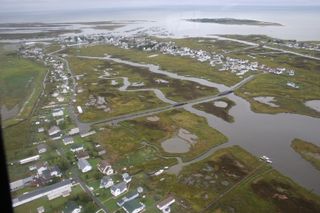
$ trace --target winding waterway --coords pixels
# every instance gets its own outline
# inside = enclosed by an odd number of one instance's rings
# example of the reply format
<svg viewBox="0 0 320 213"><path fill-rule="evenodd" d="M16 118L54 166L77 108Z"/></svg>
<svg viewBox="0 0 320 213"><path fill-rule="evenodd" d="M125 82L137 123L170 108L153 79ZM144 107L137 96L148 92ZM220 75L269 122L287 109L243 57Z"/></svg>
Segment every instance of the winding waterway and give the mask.
<svg viewBox="0 0 320 213"><path fill-rule="evenodd" d="M191 161L187 162L182 162L180 158L177 164L167 170L170 173L178 174L185 165L194 163L204 159L212 154L218 149L234 145L238 145L244 148L256 156L266 155L273 160L273 167L285 175L290 177L297 182L308 189L312 190L320 195L320 171L316 170L311 164L303 159L290 147L291 141L295 138L300 138L314 143L320 146L320 119L301 115L287 113L275 114L263 114L252 112L250 107L250 103L235 94L231 94L227 97L237 104L230 110L230 114L234 117L235 123L229 123L219 118L205 112L193 108L194 103L185 105L184 109L197 115L206 118L210 126L220 131L229 138L228 143L212 148L202 155ZM133 66L146 67L152 72L165 75L175 79L191 81L198 83L205 86L217 88L220 92L230 89L230 88L222 84L215 83L199 78L182 76L177 74L161 70L158 66L138 63L110 57L85 57L82 58L109 60Z"/></svg>

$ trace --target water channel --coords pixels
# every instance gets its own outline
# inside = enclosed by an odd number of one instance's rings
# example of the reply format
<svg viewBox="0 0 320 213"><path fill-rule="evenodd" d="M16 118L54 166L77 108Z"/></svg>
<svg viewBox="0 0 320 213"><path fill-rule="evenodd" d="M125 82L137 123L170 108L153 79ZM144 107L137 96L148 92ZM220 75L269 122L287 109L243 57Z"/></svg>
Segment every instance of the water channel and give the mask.
<svg viewBox="0 0 320 213"><path fill-rule="evenodd" d="M238 96L231 94L227 97L237 104L230 110L230 114L234 117L235 123L228 123L219 118L205 112L196 109L191 106L194 104L188 104L183 108L199 116L206 118L210 126L220 131L229 138L229 142L211 149L202 155L189 162L182 162L180 159L178 164L170 168L167 172L177 174L186 165L197 162L204 159L212 154L218 149L234 145L239 145L253 154L257 156L266 155L273 160L273 167L285 175L290 177L297 182L308 189L320 195L320 171L316 170L311 164L300 157L290 146L291 142L294 138L298 138L315 143L316 145L320 146L320 119L301 115L287 113L275 114L264 114L252 112L250 107L250 103ZM160 70L158 66L127 61L122 59L107 57L83 57L86 58L108 60L133 66L144 67L148 68L152 72L162 74L175 79L191 81L198 83L205 86L217 88L220 92L229 89L226 85L211 82L207 80L193 77L188 77L165 71Z"/></svg>

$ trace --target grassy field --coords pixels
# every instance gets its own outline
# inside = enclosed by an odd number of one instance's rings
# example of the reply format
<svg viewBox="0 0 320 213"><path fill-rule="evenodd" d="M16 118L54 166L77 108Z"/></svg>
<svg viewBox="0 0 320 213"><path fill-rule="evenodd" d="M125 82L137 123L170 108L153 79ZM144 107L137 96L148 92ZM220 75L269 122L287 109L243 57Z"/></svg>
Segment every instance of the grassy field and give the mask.
<svg viewBox="0 0 320 213"><path fill-rule="evenodd" d="M9 110L17 105L19 109L23 107L21 114L20 112L18 118L24 118L28 116L32 110L34 104L41 91L41 83L47 69L42 65L34 61L22 58L15 53L17 47L13 47L12 45L4 45L6 44L0 46L0 61L1 65L0 70L0 84L1 102L1 106L6 106Z"/></svg>
<svg viewBox="0 0 320 213"><path fill-rule="evenodd" d="M273 170L270 166L261 162L255 157L238 146L232 146L232 147L221 149L208 158L184 168L178 177L171 175L163 174L158 177L149 177L139 173L139 180L143 183L136 183L142 185L146 190L147 195L156 203L164 197L170 194L174 195L177 201L173 206L177 212L280 212L315 212L319 211L319 197L313 194L299 186L290 179ZM213 203L213 205L204 211L207 206Z"/></svg>
<svg viewBox="0 0 320 213"><path fill-rule="evenodd" d="M221 107L218 107L214 105L214 102L208 102L195 105L194 106L195 108L206 112L221 118L226 121L229 122L234 122L234 118L230 115L229 116L229 111L235 104L234 102L227 98L223 98L215 101L222 101L228 104L227 105L225 108Z"/></svg>
<svg viewBox="0 0 320 213"><path fill-rule="evenodd" d="M98 71L94 72L94 70L113 69L108 71L110 78L115 77L128 77L131 83L136 82L142 82L145 84L139 87L129 86L129 90L144 88L156 88L161 90L166 96L166 97L175 101L181 101L193 99L201 97L206 96L217 94L218 91L214 88L203 86L193 82L174 79L167 77L163 75L150 72L149 69L130 66L109 61L105 61L88 59L83 59L75 57L70 57L69 60L72 69L78 74L86 74L85 78L84 83L88 83L93 82L103 73ZM122 85L122 80L118 79L114 79L120 84L117 86L110 86L111 80L102 81L110 84L105 86L109 89L113 89L119 87L119 85ZM155 81L159 79L164 80L169 83L158 83Z"/></svg>
<svg viewBox="0 0 320 213"><path fill-rule="evenodd" d="M176 161L173 159L169 159L159 158L159 156L172 157L178 156L185 160L190 160L201 154L211 148L227 141L226 137L216 130L209 127L204 118L202 118L185 111L179 110L170 111L158 114L159 120L155 122L149 121L145 118L140 118L135 120L123 122L117 127L109 127L100 133L99 132L97 140L105 146L108 151L108 155L112 161L121 165L129 162L131 163L137 163L134 166L145 170L149 172L160 168L154 164L160 159L169 164ZM187 130L198 137L197 142L191 146L189 152L177 154L165 152L161 145L163 141L175 136L180 128L186 129ZM153 156L158 156L154 162L153 160ZM141 143L146 141L148 145ZM149 161L144 161L144 159L149 159Z"/></svg>
<svg viewBox="0 0 320 213"><path fill-rule="evenodd" d="M77 105L82 106L84 113L80 115L80 119L84 121L92 121L114 116L157 107L166 105L167 104L158 99L152 91L146 91L124 92L117 90L123 83L123 79L116 79L119 85L111 85L111 80L101 79L97 78L101 76L106 69L112 69L112 71L107 71L113 76L117 77L119 72L122 70L132 69L130 67L98 60L82 60L71 56L69 59L70 66L73 72L77 75L83 75L78 82L78 89L82 88L83 92L77 95ZM110 109L107 113L103 109L99 109L95 106L85 106L91 96L97 98L97 96L104 97L106 102L106 106ZM138 80L138 77L133 77L133 80Z"/></svg>
<svg viewBox="0 0 320 213"><path fill-rule="evenodd" d="M312 143L304 141L300 139L294 139L291 144L291 147L298 153L306 160L308 161L319 170L320 170L320 147Z"/></svg>
<svg viewBox="0 0 320 213"><path fill-rule="evenodd" d="M79 49L75 48L70 48L64 52L73 55L102 56L105 54L112 55L112 56L140 63L147 63L152 64L159 65L161 69L179 74L184 76L188 75L201 78L208 79L211 81L231 86L240 81L238 77L228 72L218 72L215 68L210 66L207 62L202 63L196 60L185 57L181 57L161 54L157 52L144 52L140 50L134 49L123 49L116 47L108 45L99 45L95 46L85 47ZM154 54L158 54L158 57L148 57Z"/></svg>
<svg viewBox="0 0 320 213"><path fill-rule="evenodd" d="M68 201L73 201L82 206L82 211L85 212L96 212L99 208L93 204L88 195L82 190L80 186L74 186L72 189L72 193L67 197L60 197L52 200L48 202L48 200L46 197L38 199L29 203L14 208L15 213L36 212L38 207L42 206L45 208L45 212L61 212L64 208L66 205Z"/></svg>
<svg viewBox="0 0 320 213"><path fill-rule="evenodd" d="M282 175L278 172L274 170L268 170L261 174L257 174L226 195L210 209L206 212L237 212L241 213L262 212L260 213L279 212L283 213L292 212L292 213L305 212L311 213L320 211L320 206L319 197L306 190L298 185L290 179Z"/></svg>

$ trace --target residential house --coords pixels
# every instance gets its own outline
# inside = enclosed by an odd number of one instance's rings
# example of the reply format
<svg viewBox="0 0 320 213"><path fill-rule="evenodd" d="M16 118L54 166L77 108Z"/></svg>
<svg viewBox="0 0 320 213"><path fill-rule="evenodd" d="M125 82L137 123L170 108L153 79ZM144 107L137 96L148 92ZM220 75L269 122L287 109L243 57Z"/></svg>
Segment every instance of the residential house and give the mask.
<svg viewBox="0 0 320 213"><path fill-rule="evenodd" d="M42 127L41 127L39 128L38 129L38 133L41 133L45 131L46 130Z"/></svg>
<svg viewBox="0 0 320 213"><path fill-rule="evenodd" d="M63 211L61 212L64 213L80 213L82 208L82 207L75 202L73 201L68 201Z"/></svg>
<svg viewBox="0 0 320 213"><path fill-rule="evenodd" d="M122 207L126 213L137 213L141 212L145 209L145 205L137 200L138 199L134 199L125 203L124 204Z"/></svg>
<svg viewBox="0 0 320 213"><path fill-rule="evenodd" d="M53 184L49 186L44 187L28 193L17 197L12 200L13 207L16 207L21 205L46 196L50 200L54 199L61 196L65 197L69 195L71 193L72 189L72 184L70 180L65 180L58 183Z"/></svg>
<svg viewBox="0 0 320 213"><path fill-rule="evenodd" d="M62 138L64 139L62 140L65 146L66 145L73 144L74 142L73 138L71 137L64 137L66 138Z"/></svg>
<svg viewBox="0 0 320 213"><path fill-rule="evenodd" d="M76 128L72 128L68 133L70 135L74 135L79 133L80 131L80 130L77 126Z"/></svg>
<svg viewBox="0 0 320 213"><path fill-rule="evenodd" d="M45 211L44 207L42 206L41 206L37 208L37 213L44 213Z"/></svg>
<svg viewBox="0 0 320 213"><path fill-rule="evenodd" d="M107 160L102 160L101 162L97 164L97 167L100 172L104 174L109 175L113 174L114 171L113 170L111 166Z"/></svg>
<svg viewBox="0 0 320 213"><path fill-rule="evenodd" d="M55 117L59 117L64 115L64 114L63 110L59 109L60 110L55 110L52 112L52 116Z"/></svg>
<svg viewBox="0 0 320 213"><path fill-rule="evenodd" d="M42 175L43 171L47 170L48 168L48 163L46 162L40 162L36 164L37 173L38 175Z"/></svg>
<svg viewBox="0 0 320 213"><path fill-rule="evenodd" d="M80 107L82 106L77 106L77 109L79 113L80 114L84 113L83 112L82 108Z"/></svg>
<svg viewBox="0 0 320 213"><path fill-rule="evenodd" d="M70 150L73 152L78 152L82 150L84 150L84 146L81 144L72 144Z"/></svg>
<svg viewBox="0 0 320 213"><path fill-rule="evenodd" d="M122 174L123 181L125 181L127 183L131 182L132 178L128 173L123 173L125 174Z"/></svg>
<svg viewBox="0 0 320 213"><path fill-rule="evenodd" d="M92 167L87 160L83 159L79 159L77 165L78 163L78 168L84 173L89 171L92 170Z"/></svg>
<svg viewBox="0 0 320 213"><path fill-rule="evenodd" d="M19 161L20 164L25 164L30 162L35 161L40 159L40 155L37 155L33 156L20 160Z"/></svg>
<svg viewBox="0 0 320 213"><path fill-rule="evenodd" d="M53 136L61 132L60 128L57 126L52 126L48 131L48 135L51 136Z"/></svg>
<svg viewBox="0 0 320 213"><path fill-rule="evenodd" d="M127 185L127 183L125 182L121 182L115 185L111 186L110 190L113 196L118 196L122 194L128 190Z"/></svg>
<svg viewBox="0 0 320 213"><path fill-rule="evenodd" d="M172 196L170 196L168 197L162 201L157 204L157 208L163 212L164 213L169 213L171 211L170 206L175 202L175 198Z"/></svg>
<svg viewBox="0 0 320 213"><path fill-rule="evenodd" d="M27 185L28 185L32 182L33 178L33 176L31 176L29 177L15 181L10 183L10 190L13 192L23 188Z"/></svg>
<svg viewBox="0 0 320 213"><path fill-rule="evenodd" d="M137 198L139 197L139 193L136 191L132 191L134 192L129 193L124 197L118 201L117 200L117 205L121 207L122 206L127 202Z"/></svg>
<svg viewBox="0 0 320 213"><path fill-rule="evenodd" d="M54 166L49 169L50 173L51 176L56 177L61 177L62 175L62 173L58 166Z"/></svg>
<svg viewBox="0 0 320 213"><path fill-rule="evenodd" d="M103 147L99 146L100 147L95 147L95 149L97 152L99 156L106 154L106 151Z"/></svg>
<svg viewBox="0 0 320 213"><path fill-rule="evenodd" d="M105 176L101 179L100 184L100 188L104 188L106 189L112 186L113 184L114 186L114 183L111 177Z"/></svg>
<svg viewBox="0 0 320 213"><path fill-rule="evenodd" d="M90 157L87 151L82 150L76 153L76 157L78 160L81 159L89 159Z"/></svg>
<svg viewBox="0 0 320 213"><path fill-rule="evenodd" d="M37 146L38 152L39 154L43 153L47 151L47 145L45 144L40 144Z"/></svg>

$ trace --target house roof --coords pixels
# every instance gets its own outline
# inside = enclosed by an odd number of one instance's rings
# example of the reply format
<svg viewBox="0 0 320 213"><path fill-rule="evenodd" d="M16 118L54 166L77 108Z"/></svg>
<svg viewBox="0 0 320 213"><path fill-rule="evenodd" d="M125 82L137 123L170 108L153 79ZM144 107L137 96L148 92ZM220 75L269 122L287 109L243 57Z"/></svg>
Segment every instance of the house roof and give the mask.
<svg viewBox="0 0 320 213"><path fill-rule="evenodd" d="M125 203L138 197L139 195L139 194L136 190L132 192L130 192L124 197L118 201L117 202L118 205L121 206Z"/></svg>
<svg viewBox="0 0 320 213"><path fill-rule="evenodd" d="M60 132L61 131L59 127L57 126L53 126L47 131L50 133L57 132L55 131Z"/></svg>
<svg viewBox="0 0 320 213"><path fill-rule="evenodd" d="M47 145L45 144L39 144L37 147L38 150L43 149L47 149Z"/></svg>
<svg viewBox="0 0 320 213"><path fill-rule="evenodd" d="M22 195L17 197L18 198L13 199L13 203L16 203L20 201L26 200L33 197L41 194L46 193L55 189L66 186L72 183L71 182L70 180L65 180L48 186L47 186Z"/></svg>
<svg viewBox="0 0 320 213"><path fill-rule="evenodd" d="M79 206L76 202L72 201L68 201L64 209L64 213L71 213L77 208L79 208Z"/></svg>
<svg viewBox="0 0 320 213"><path fill-rule="evenodd" d="M79 169L83 169L88 166L91 166L88 161L82 158L78 160L78 166L81 168Z"/></svg>
<svg viewBox="0 0 320 213"><path fill-rule="evenodd" d="M129 201L125 203L124 203L123 207L126 211L131 213L132 212L137 209L144 207L145 206L136 199L132 199L134 200Z"/></svg>
<svg viewBox="0 0 320 213"><path fill-rule="evenodd" d="M100 163L98 165L99 168L103 170L104 169L107 167L112 166L110 164L107 160L104 160L100 161Z"/></svg>
<svg viewBox="0 0 320 213"><path fill-rule="evenodd" d="M63 142L69 142L73 141L73 138L71 137L65 137L64 139L63 137Z"/></svg>
<svg viewBox="0 0 320 213"><path fill-rule="evenodd" d="M109 182L109 181L113 181L111 177L107 176L103 176L103 178L101 180L101 184L105 184Z"/></svg>
<svg viewBox="0 0 320 213"><path fill-rule="evenodd" d="M87 151L80 151L76 153L76 157L79 159L82 158L89 157L89 155Z"/></svg>
<svg viewBox="0 0 320 213"><path fill-rule="evenodd" d="M170 196L168 197L162 201L157 204L158 209L159 208L162 208L166 206L172 202L174 202L174 200L175 200L173 196Z"/></svg>
<svg viewBox="0 0 320 213"><path fill-rule="evenodd" d="M72 144L71 147L71 149L74 149L79 148L84 146L81 144Z"/></svg>
<svg viewBox="0 0 320 213"><path fill-rule="evenodd" d="M50 172L55 172L55 170L58 174L62 172L61 171L59 167L58 166L54 166L50 168Z"/></svg>
<svg viewBox="0 0 320 213"><path fill-rule="evenodd" d="M112 191L116 191L118 188L120 191L124 191L127 187L127 186L126 182L121 182L117 184L112 186L111 189Z"/></svg>

